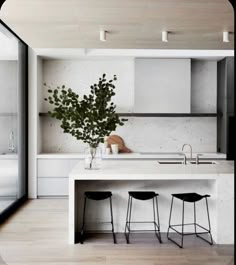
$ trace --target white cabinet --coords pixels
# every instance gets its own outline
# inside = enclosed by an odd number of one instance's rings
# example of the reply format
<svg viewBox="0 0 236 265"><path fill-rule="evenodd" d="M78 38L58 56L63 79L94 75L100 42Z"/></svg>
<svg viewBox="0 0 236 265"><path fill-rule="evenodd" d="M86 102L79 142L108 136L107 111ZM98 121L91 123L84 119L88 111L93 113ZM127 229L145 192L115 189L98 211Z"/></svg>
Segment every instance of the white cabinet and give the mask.
<svg viewBox="0 0 236 265"><path fill-rule="evenodd" d="M68 196L68 178L64 178L60 177L56 178L55 177L51 178L38 178L38 196L40 197L44 196L48 197L55 196Z"/></svg>
<svg viewBox="0 0 236 265"><path fill-rule="evenodd" d="M136 113L190 113L191 109L191 63L190 59L140 59L135 59L135 104L134 108Z"/></svg>
<svg viewBox="0 0 236 265"><path fill-rule="evenodd" d="M37 194L39 196L67 196L68 194L68 177L69 173L75 165L80 160L76 159L38 159L38 163Z"/></svg>

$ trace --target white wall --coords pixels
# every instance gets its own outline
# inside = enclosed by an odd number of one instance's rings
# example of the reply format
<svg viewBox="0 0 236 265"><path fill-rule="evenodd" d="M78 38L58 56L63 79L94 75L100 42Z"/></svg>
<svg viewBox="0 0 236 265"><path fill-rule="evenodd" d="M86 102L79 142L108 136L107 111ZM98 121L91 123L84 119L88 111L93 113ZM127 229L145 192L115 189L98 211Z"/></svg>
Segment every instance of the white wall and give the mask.
<svg viewBox="0 0 236 265"><path fill-rule="evenodd" d="M103 73L107 73L107 78L109 79L113 78L113 75L116 74L118 79L115 84L116 86L115 92L114 101L117 105L117 112L130 112L133 110L134 92L134 59L129 59L124 58L118 59L111 59L104 58L106 59L95 58L97 59L85 59L73 61L74 60L45 60L43 64L43 81L49 85L53 85L55 86L64 84L80 94L85 94L89 93L91 85L98 82L99 78ZM49 108L48 103L44 101L43 106L43 112ZM42 88L45 96L47 94L47 90L44 88Z"/></svg>
<svg viewBox="0 0 236 265"><path fill-rule="evenodd" d="M128 147L137 152L152 152L159 151L163 152L170 151L179 151L184 143L188 143L192 144L194 152L216 152L216 118L212 117L195 117L189 118L177 117L175 118L129 118L129 121L122 127L117 128L117 133L123 137ZM65 84L81 94L88 93L90 85L97 81L98 77L105 73L109 76L116 74L118 78L116 86L116 93L115 101L118 107L117 112L132 112L134 108L134 59L130 58L105 58L92 59L72 60L44 60L43 65L43 82L55 86ZM64 134L59 126L59 122L49 117L40 117L42 140L42 152L84 152L85 145L68 134ZM46 112L49 107L47 102L43 102L41 111ZM212 101L212 96L207 94L211 103ZM45 96L46 89L42 87ZM217 87L211 86L212 91ZM207 98L204 95L206 103Z"/></svg>
<svg viewBox="0 0 236 265"><path fill-rule="evenodd" d="M41 65L42 65L41 59L36 55L33 49L29 48L28 65L29 65L28 92L28 113L29 111L28 120L28 173L29 177L28 184L28 194L29 198L37 198L37 153L41 151L41 147L40 144L42 139L40 133L40 123L38 114L39 108L39 103L43 100L38 98L41 93L42 79L40 79L41 74L40 73L42 69Z"/></svg>

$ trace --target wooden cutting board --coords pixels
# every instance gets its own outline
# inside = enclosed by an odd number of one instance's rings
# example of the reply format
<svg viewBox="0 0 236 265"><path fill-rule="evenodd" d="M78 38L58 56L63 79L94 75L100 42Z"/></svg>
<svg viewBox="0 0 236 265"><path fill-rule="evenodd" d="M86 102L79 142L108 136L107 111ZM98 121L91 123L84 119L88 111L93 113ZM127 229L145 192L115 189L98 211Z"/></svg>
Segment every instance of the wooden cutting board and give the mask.
<svg viewBox="0 0 236 265"><path fill-rule="evenodd" d="M111 148L111 144L118 144L119 152L124 153L131 153L132 151L130 149L126 147L124 141L120 136L116 135L111 135L107 138L108 146L109 147Z"/></svg>

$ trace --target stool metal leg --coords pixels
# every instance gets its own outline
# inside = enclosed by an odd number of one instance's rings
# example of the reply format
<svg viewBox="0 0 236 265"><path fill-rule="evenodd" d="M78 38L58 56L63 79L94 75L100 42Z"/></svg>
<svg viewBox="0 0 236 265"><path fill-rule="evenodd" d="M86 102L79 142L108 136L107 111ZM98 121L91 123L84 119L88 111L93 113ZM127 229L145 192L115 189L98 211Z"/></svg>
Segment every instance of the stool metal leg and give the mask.
<svg viewBox="0 0 236 265"><path fill-rule="evenodd" d="M132 198L131 196L130 203L130 207L129 211L130 209L129 213L128 226L128 227L127 243L129 244L130 242L129 238L130 236L130 227L131 219L132 205Z"/></svg>
<svg viewBox="0 0 236 265"><path fill-rule="evenodd" d="M173 201L174 197L172 196L171 208L170 210L169 225L167 233L167 236L168 240L172 241L175 244L181 248L183 248L183 244L184 230L184 201L183 199L182 214L182 225L181 223L182 228L182 232L178 232L181 236L181 244L180 244L176 241L169 237L169 230L170 228L173 229L171 226L171 217L172 213ZM177 232L175 229L174 230Z"/></svg>
<svg viewBox="0 0 236 265"><path fill-rule="evenodd" d="M209 214L208 202L207 197L205 197L206 203L207 215L208 219L208 223L209 229L207 230L208 229L204 229L208 232L205 233L209 233L210 239L210 241L204 238L198 234L196 235L203 240L211 245L213 245L213 241L211 231L210 219Z"/></svg>
<svg viewBox="0 0 236 265"><path fill-rule="evenodd" d="M85 195L84 199L84 203L83 216L82 226L80 236L80 243L83 244L84 234L85 221L86 207L86 203L87 199Z"/></svg>
<svg viewBox="0 0 236 265"><path fill-rule="evenodd" d="M157 218L158 225L157 223L158 227L158 231L157 229L158 233L159 234L156 234L158 239L160 243L162 243L160 229L160 224L159 215L158 202L157 195L155 198L156 204ZM154 210L154 214L155 216L155 212ZM156 230L155 231L156 233Z"/></svg>
<svg viewBox="0 0 236 265"><path fill-rule="evenodd" d="M184 232L184 201L183 199L183 204L182 217L182 232L181 245L180 247L183 248L183 244Z"/></svg>
<svg viewBox="0 0 236 265"><path fill-rule="evenodd" d="M155 206L155 201L153 197L153 208L154 222L154 226L155 234L157 234L156 223L156 219Z"/></svg>
<svg viewBox="0 0 236 265"><path fill-rule="evenodd" d="M207 214L208 218L209 230L210 240L211 238L210 244L213 245L213 241L211 231L210 219L209 214L208 201L206 196L205 198L206 202Z"/></svg>
<svg viewBox="0 0 236 265"><path fill-rule="evenodd" d="M114 231L113 215L112 204L112 199L110 196L110 207L111 219L112 231L114 244L118 243L116 241L116 237Z"/></svg>
<svg viewBox="0 0 236 265"><path fill-rule="evenodd" d="M167 234L167 238L171 240L169 237L169 231L171 223L171 217L172 213L173 203L174 198L172 195L171 205L169 218L169 222Z"/></svg>
<svg viewBox="0 0 236 265"><path fill-rule="evenodd" d="M129 216L130 201L130 195L128 199L127 213L126 217L125 230L125 235L127 243L128 245L128 240L127 233Z"/></svg>
<svg viewBox="0 0 236 265"><path fill-rule="evenodd" d="M198 238L196 227L196 204L194 201L194 226L195 234Z"/></svg>

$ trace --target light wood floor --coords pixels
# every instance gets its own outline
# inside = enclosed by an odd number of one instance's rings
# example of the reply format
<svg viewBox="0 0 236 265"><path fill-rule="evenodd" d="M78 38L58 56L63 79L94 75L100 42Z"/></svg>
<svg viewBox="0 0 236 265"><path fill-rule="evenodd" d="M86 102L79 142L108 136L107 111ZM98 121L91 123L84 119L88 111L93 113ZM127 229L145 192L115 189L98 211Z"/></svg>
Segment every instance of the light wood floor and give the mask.
<svg viewBox="0 0 236 265"><path fill-rule="evenodd" d="M164 243L160 245L157 240L153 235L132 235L130 245L126 245L122 234L118 235L118 245L112 244L112 237L108 234L88 238L84 245L77 244L72 246L67 244L67 199L42 199L29 201L15 214L5 223L0 226L0 264L15 265L76 265L80 264L89 265L99 264L120 265L222 265L234 265L233 250L234 246L224 245L211 246L200 240L193 237L185 237L186 248L180 249L163 238Z"/></svg>

